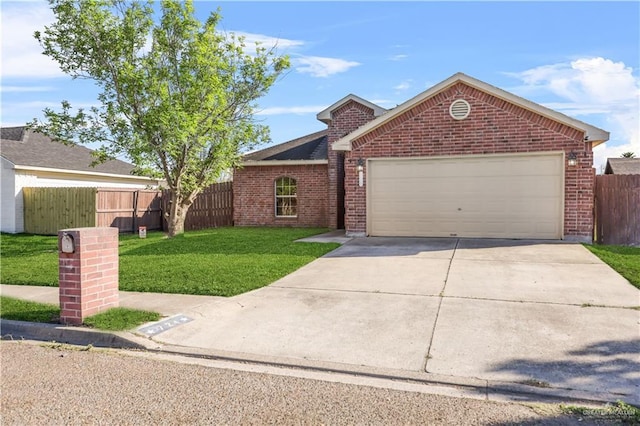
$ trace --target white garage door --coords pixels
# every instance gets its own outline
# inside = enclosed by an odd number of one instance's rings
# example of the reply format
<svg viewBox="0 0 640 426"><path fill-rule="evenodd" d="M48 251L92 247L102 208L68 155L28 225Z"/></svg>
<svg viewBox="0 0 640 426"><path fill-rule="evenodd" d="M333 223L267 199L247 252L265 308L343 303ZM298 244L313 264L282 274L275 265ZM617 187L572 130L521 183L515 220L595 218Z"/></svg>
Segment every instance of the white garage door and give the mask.
<svg viewBox="0 0 640 426"><path fill-rule="evenodd" d="M514 238L560 239L562 235L563 207L563 157L561 153L517 155L496 155L432 158L371 159L368 163L367 222L368 234L374 236L408 236Z"/></svg>

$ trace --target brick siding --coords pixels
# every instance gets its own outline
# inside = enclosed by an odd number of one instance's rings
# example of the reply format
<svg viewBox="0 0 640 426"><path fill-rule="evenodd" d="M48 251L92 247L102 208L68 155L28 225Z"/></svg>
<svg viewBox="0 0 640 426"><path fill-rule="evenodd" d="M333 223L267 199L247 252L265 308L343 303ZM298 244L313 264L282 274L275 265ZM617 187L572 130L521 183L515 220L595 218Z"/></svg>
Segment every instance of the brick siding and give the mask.
<svg viewBox="0 0 640 426"><path fill-rule="evenodd" d="M569 167L565 163L565 195L564 236L588 240L592 238L593 222L593 188L595 172L592 166L593 158L590 143L584 143L584 133L461 83L458 83L417 105L356 140L352 144L352 151L346 153L345 162L346 208L345 227L349 233L366 233L366 187L357 186L357 158L433 156L556 151L575 152L578 156L578 166ZM458 121L449 116L449 106L454 99L465 99L471 106L471 113L467 119ZM352 130L357 121L345 115L344 120L336 118L332 123L335 128L330 128L330 142Z"/></svg>
<svg viewBox="0 0 640 426"><path fill-rule="evenodd" d="M329 194L329 226L335 229L338 223L337 216L338 212L337 210L338 202L337 197L338 173L342 172L342 168L337 164L338 158L337 152L331 149L331 144L344 136L360 127L375 118L374 110L368 107L351 100L331 113L332 119L328 127L328 138L329 148L328 152L329 162L328 176Z"/></svg>
<svg viewBox="0 0 640 426"><path fill-rule="evenodd" d="M285 226L308 227L329 227L328 205L329 201L327 183L327 164L314 164L312 165L273 166L250 166L234 171L233 187L234 195L234 226ZM276 218L275 213L275 179L286 176L297 180L297 201L298 215L294 218Z"/></svg>

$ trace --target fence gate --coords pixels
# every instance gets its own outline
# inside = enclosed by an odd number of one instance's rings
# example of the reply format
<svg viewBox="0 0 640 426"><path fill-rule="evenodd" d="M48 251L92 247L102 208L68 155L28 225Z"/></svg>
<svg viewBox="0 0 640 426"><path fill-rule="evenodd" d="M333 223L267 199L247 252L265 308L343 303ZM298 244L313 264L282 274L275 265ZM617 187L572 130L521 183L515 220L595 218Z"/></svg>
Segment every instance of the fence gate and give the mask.
<svg viewBox="0 0 640 426"><path fill-rule="evenodd" d="M120 189L114 189L98 188L97 195L97 226L118 227L121 232L137 232L139 226L145 226L149 230L162 230L161 192L156 190Z"/></svg>

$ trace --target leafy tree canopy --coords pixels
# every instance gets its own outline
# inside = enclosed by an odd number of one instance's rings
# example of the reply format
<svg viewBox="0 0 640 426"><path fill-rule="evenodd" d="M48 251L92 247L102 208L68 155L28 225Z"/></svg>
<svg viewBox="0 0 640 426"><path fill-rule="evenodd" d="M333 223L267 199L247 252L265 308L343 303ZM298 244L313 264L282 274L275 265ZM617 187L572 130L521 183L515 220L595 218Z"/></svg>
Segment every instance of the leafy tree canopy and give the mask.
<svg viewBox="0 0 640 426"><path fill-rule="evenodd" d="M183 232L186 212L199 192L212 183L226 170L239 164L241 151L269 140L268 128L255 122L253 118L257 99L264 95L289 65L289 57L277 55L274 47L254 46L247 48L244 38L215 30L221 18L219 11L212 13L204 23L195 18L192 1L163 0L157 17L152 2L112 0L48 0L57 21L35 35L46 55L57 61L62 70L73 78L93 80L99 88L98 106L76 110L65 100L60 111L45 108L43 121L35 120L29 126L64 143L105 143L98 152L100 161L124 154L135 164L140 172L155 172L166 180L171 197L171 210L168 214L169 236Z"/></svg>

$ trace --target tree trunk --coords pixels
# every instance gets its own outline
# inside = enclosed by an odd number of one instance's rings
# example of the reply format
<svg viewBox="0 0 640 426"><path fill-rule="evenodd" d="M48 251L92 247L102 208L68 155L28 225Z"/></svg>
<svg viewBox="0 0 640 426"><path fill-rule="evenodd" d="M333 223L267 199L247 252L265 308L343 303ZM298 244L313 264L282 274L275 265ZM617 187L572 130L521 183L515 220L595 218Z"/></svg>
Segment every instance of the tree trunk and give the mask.
<svg viewBox="0 0 640 426"><path fill-rule="evenodd" d="M184 233L184 224L188 210L192 203L183 197L174 190L170 190L170 202L169 215L167 219L168 227L168 237L170 238L180 234Z"/></svg>

